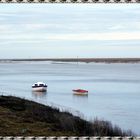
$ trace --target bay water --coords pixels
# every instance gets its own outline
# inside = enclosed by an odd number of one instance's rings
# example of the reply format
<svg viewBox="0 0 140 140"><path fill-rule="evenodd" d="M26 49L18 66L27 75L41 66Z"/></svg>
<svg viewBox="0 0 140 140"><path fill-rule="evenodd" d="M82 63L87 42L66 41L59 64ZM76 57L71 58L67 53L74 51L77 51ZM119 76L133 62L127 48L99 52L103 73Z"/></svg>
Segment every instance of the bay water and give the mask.
<svg viewBox="0 0 140 140"><path fill-rule="evenodd" d="M69 110L80 112L86 120L92 120L97 117L97 118L110 121L125 130L130 129L138 135L140 134L140 63L118 63L114 64L100 63L65 63L43 62L9 62L5 63L0 62L0 94L8 95L12 95L32 100L39 102L43 104L51 104L57 107L63 107ZM47 93L34 93L31 88L32 84L39 81L45 82L48 86ZM78 89L79 88L84 89L89 91L88 96L79 96L73 95L72 89Z"/></svg>

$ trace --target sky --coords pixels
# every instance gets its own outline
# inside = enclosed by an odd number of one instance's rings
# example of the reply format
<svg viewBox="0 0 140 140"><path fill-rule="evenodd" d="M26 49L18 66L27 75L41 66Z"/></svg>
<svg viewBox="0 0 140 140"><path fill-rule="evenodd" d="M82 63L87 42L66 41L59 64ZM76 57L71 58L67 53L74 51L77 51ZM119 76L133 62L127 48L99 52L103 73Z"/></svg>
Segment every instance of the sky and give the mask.
<svg viewBox="0 0 140 140"><path fill-rule="evenodd" d="M75 58L79 57L94 58L112 58L122 57L140 57L140 5L136 4L1 4L0 7L0 59L11 58Z"/></svg>

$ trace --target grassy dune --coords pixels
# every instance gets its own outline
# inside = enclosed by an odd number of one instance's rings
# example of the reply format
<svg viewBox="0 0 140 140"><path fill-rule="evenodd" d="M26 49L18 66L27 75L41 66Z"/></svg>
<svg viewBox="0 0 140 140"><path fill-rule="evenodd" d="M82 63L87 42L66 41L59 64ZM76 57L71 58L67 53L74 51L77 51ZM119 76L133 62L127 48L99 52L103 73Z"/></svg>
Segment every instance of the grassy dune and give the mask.
<svg viewBox="0 0 140 140"><path fill-rule="evenodd" d="M16 97L10 96L0 96L0 135L3 136L22 136L20 135L29 136L81 136L128 136L133 135L131 131L122 131L119 127L115 126L114 126L109 122L96 119L93 122L89 122L80 118L81 117L76 117L71 114L67 112L60 112L58 108L54 108L30 101Z"/></svg>

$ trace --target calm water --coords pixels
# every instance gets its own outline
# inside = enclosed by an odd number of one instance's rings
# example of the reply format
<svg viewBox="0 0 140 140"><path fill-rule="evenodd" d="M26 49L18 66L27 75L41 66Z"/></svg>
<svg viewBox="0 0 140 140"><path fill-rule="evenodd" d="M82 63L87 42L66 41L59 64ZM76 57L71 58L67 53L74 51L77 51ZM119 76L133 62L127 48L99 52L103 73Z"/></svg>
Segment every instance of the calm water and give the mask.
<svg viewBox="0 0 140 140"><path fill-rule="evenodd" d="M100 119L108 120L124 129L132 129L135 133L140 134L140 64L102 64L104 63L96 64L93 63L89 64L78 64L74 63L66 64L57 64L49 62L23 62L21 63L0 63L0 91L5 93L27 98L32 99L45 104L50 103L50 102L77 110L84 114L87 119L94 119L96 116ZM48 92L45 94L31 93L31 85L38 81L42 81L48 83ZM83 88L89 90L89 95L86 97L78 96L74 96L71 90L77 88Z"/></svg>

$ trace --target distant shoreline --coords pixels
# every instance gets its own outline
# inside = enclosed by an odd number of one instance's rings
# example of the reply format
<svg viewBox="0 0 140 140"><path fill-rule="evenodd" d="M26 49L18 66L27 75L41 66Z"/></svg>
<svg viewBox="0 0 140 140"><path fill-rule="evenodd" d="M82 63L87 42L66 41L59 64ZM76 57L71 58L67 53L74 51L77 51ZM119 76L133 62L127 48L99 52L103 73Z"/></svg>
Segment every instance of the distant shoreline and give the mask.
<svg viewBox="0 0 140 140"><path fill-rule="evenodd" d="M140 58L34 58L30 59L0 59L0 62L13 62L28 61L46 61L61 62L82 62L89 63L93 62L98 63L138 63L140 62Z"/></svg>

